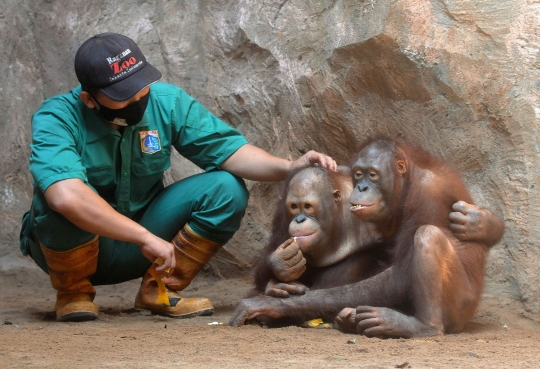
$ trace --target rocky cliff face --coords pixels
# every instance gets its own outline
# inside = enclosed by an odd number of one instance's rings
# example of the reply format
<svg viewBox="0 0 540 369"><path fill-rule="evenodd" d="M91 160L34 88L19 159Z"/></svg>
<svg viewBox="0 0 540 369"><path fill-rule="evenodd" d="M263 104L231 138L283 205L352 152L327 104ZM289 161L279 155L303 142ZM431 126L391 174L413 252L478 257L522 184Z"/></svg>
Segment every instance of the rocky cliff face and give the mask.
<svg viewBox="0 0 540 369"><path fill-rule="evenodd" d="M502 242L492 249L488 263L486 292L519 299L530 312L538 313L540 268L538 264L540 235L538 186L539 150L538 136L540 73L540 4L531 0L491 0L469 1L445 0L319 0L313 1L279 0L211 0L189 1L173 0L105 2L74 0L5 0L0 13L0 105L2 113L0 121L3 143L0 166L0 269L18 264L18 230L21 214L28 208L31 196L31 180L27 168L31 116L45 97L64 92L77 84L73 69L74 54L83 41L94 34L106 31L122 32L137 41L150 61L163 72L165 81L179 85L207 106L211 111L244 133L250 142L280 156L296 158L311 148L328 153L342 163L347 163L357 143L370 134L383 133L406 138L455 163L461 171L478 205L486 206L504 218L507 228ZM250 206L240 231L214 259L209 270L222 277L248 275L269 233L269 219L280 185L264 183L248 183L251 191ZM173 169L165 176L168 182L198 171L183 159L175 157Z"/></svg>

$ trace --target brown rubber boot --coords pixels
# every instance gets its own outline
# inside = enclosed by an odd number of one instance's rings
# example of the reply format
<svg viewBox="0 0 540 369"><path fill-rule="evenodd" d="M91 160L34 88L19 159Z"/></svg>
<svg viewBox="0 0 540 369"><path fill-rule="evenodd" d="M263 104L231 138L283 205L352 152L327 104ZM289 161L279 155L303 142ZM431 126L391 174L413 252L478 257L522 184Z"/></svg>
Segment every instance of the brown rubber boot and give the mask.
<svg viewBox="0 0 540 369"><path fill-rule="evenodd" d="M162 315L174 318L188 318L196 316L206 316L214 314L214 307L208 298L189 298L183 297L174 290L167 288L167 294L169 298L170 306L156 302L158 294L158 288L157 281L151 275L149 271L143 277L141 285L135 301L135 309L140 310L149 310L155 314Z"/></svg>
<svg viewBox="0 0 540 369"><path fill-rule="evenodd" d="M177 291L185 289L191 282L204 265L208 263L212 256L216 254L223 245L213 241L204 238L198 235L186 224L177 234L171 242L175 247L175 254L176 264L172 276L168 278L165 282L168 287Z"/></svg>
<svg viewBox="0 0 540 369"><path fill-rule="evenodd" d="M201 269L220 248L222 244L206 239L198 235L186 224L171 241L175 247L175 254L176 264L172 275L168 278L164 279L171 306L167 306L155 302L158 294L158 288L156 280L147 272L143 278L140 289L135 302L135 308L139 310L149 310L156 314L177 318L187 318L195 316L208 315L213 315L214 309L209 299L205 298L187 298L183 297L176 292L185 289Z"/></svg>
<svg viewBox="0 0 540 369"><path fill-rule="evenodd" d="M95 272L97 267L99 239L96 235L94 239L69 251L63 252L56 252L46 248L41 243L41 248L48 266L50 280L52 285L57 291L57 297L55 307L57 321L82 321L95 320L98 315L98 308L93 302L96 292L89 279Z"/></svg>

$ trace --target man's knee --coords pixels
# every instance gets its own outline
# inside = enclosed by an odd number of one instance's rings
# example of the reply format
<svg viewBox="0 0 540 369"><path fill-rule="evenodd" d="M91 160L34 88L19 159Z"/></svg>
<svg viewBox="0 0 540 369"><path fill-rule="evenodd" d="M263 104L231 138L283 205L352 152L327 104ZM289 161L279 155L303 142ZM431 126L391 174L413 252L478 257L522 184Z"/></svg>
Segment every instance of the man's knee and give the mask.
<svg viewBox="0 0 540 369"><path fill-rule="evenodd" d="M226 199L227 203L233 206L234 208L243 213L247 206L249 197L249 193L243 179L225 171L217 171L213 180L213 186L215 186L214 191L218 192L222 198Z"/></svg>

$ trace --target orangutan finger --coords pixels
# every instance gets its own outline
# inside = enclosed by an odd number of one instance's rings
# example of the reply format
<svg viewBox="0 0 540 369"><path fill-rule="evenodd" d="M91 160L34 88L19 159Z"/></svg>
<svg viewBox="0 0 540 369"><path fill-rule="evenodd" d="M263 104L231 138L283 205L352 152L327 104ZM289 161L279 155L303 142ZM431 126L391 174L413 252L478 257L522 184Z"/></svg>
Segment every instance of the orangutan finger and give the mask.
<svg viewBox="0 0 540 369"><path fill-rule="evenodd" d="M287 246L286 248L279 250L279 254L281 255L284 260L286 260L290 259L294 257L301 252L298 246L299 245L295 243L291 243L293 244Z"/></svg>
<svg viewBox="0 0 540 369"><path fill-rule="evenodd" d="M287 291L280 288L276 286L268 291L266 294L266 295L274 297L286 298L289 297L289 293Z"/></svg>
<svg viewBox="0 0 540 369"><path fill-rule="evenodd" d="M355 313L355 320L358 322L363 320L367 320L376 318L378 316L374 313L372 312L368 312L358 313L358 311L356 315Z"/></svg>
<svg viewBox="0 0 540 369"><path fill-rule="evenodd" d="M284 284L282 287L280 286L282 288L287 292L290 294L298 295L302 295L306 293L308 289L305 286L297 284Z"/></svg>
<svg viewBox="0 0 540 369"><path fill-rule="evenodd" d="M305 258L304 258L302 253L300 251L294 255L290 258L286 260L283 261L285 261L287 265L291 267L299 264L301 265L305 265Z"/></svg>
<svg viewBox="0 0 540 369"><path fill-rule="evenodd" d="M469 209L468 206L469 205L465 202L460 200L460 201L455 202L452 206L452 209L457 212L460 212L464 214L467 214Z"/></svg>
<svg viewBox="0 0 540 369"><path fill-rule="evenodd" d="M356 328L358 333L360 334L364 334L364 331L369 328L375 327L375 326L379 325L379 319L375 318L368 318L370 319L365 319L358 321L357 319L357 323Z"/></svg>
<svg viewBox="0 0 540 369"><path fill-rule="evenodd" d="M467 223L468 219L469 218L465 215L459 212L451 212L448 217L451 223L463 224Z"/></svg>
<svg viewBox="0 0 540 369"><path fill-rule="evenodd" d="M371 312L375 311L375 308L371 306L361 305L356 307L356 312L358 313L367 312Z"/></svg>
<svg viewBox="0 0 540 369"><path fill-rule="evenodd" d="M462 224L452 223L450 223L448 227L454 234L458 233L462 233L465 232L466 228L466 225Z"/></svg>
<svg viewBox="0 0 540 369"><path fill-rule="evenodd" d="M386 332L380 325L375 325L377 326L370 327L363 330L362 334L368 337L379 337L379 338L383 337Z"/></svg>
<svg viewBox="0 0 540 369"><path fill-rule="evenodd" d="M292 244L294 243L293 239L288 239L282 243L276 250L283 250L287 248Z"/></svg>

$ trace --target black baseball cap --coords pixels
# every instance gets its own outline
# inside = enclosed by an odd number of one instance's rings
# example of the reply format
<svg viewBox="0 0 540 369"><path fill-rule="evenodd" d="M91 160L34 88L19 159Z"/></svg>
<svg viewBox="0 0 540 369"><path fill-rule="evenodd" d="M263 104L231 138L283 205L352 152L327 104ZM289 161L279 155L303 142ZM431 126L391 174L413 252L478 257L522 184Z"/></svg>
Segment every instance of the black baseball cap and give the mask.
<svg viewBox="0 0 540 369"><path fill-rule="evenodd" d="M96 88L107 97L115 101L125 101L130 99L143 89L161 79L162 74L148 62L135 42L128 37L120 34L108 32L96 35L85 41L78 50L75 57L75 71L80 84L87 88Z"/></svg>

